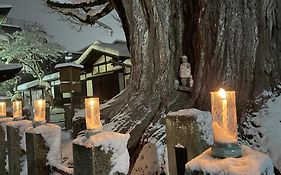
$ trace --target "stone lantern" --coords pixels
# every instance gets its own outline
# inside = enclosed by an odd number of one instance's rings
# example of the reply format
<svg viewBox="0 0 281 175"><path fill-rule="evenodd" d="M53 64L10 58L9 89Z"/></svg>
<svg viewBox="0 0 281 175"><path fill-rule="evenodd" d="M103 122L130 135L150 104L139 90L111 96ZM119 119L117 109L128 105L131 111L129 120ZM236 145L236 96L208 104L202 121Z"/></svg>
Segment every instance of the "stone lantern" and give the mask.
<svg viewBox="0 0 281 175"><path fill-rule="evenodd" d="M72 125L72 118L74 115L74 103L73 94L79 92L81 92L80 73L81 69L85 68L83 66L83 65L72 63L60 63L62 64L58 64L54 67L57 69L59 69L60 75L60 92L63 93L70 93L70 99L71 103L69 104L64 104L65 114L65 125L66 129L71 129Z"/></svg>

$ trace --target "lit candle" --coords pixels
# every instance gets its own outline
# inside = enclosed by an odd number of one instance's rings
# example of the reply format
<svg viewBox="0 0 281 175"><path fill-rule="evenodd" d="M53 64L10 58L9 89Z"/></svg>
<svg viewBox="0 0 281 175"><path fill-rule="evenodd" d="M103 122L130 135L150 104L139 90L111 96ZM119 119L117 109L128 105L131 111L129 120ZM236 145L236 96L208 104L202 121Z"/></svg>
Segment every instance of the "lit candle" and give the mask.
<svg viewBox="0 0 281 175"><path fill-rule="evenodd" d="M235 91L226 91L221 88L220 90L215 92L211 92L212 115L212 123L214 138L214 143L212 147L212 156L222 158L231 157L237 157L241 156L241 150L237 142L238 141L237 136L237 127L236 108L235 95Z"/></svg>
<svg viewBox="0 0 281 175"><path fill-rule="evenodd" d="M34 105L34 122L44 122L46 121L45 118L46 101L47 100L40 99L39 100L35 100Z"/></svg>
<svg viewBox="0 0 281 175"><path fill-rule="evenodd" d="M0 102L0 116L5 117L6 115L6 102Z"/></svg>
<svg viewBox="0 0 281 175"><path fill-rule="evenodd" d="M86 98L85 101L85 112L86 126L87 130L98 130L102 129L102 125L100 119L100 111L99 98Z"/></svg>
<svg viewBox="0 0 281 175"><path fill-rule="evenodd" d="M222 104L222 109L221 113L222 117L222 124L225 129L228 130L228 127L227 116L228 118L227 114L228 116L227 109L228 109L227 104L226 93L224 89L220 88L220 90L218 91L220 98L221 96Z"/></svg>
<svg viewBox="0 0 281 175"><path fill-rule="evenodd" d="M22 101L13 101L13 117L15 118L22 117Z"/></svg>

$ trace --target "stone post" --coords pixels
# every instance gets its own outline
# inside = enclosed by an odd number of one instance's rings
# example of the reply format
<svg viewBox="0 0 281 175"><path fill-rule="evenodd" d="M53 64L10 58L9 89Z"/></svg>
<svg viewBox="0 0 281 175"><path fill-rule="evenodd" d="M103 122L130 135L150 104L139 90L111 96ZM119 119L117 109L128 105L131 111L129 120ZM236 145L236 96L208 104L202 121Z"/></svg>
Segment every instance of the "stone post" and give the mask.
<svg viewBox="0 0 281 175"><path fill-rule="evenodd" d="M32 127L32 121L26 120L20 120L18 121L14 121L7 123L7 127L6 125L7 131L8 150L9 174L12 175L20 175L20 172L27 172L27 170L23 170L21 164L23 164L25 160L25 156L26 146L24 141L25 139L24 135L26 130L31 127Z"/></svg>
<svg viewBox="0 0 281 175"><path fill-rule="evenodd" d="M52 124L43 124L31 129L29 129L26 133L27 156L28 168L28 175L49 175L50 169L47 165L54 166L54 164L61 163L61 154L60 145L61 133L61 129L59 126ZM53 157L49 158L52 160L47 160L49 152L51 152L52 156L56 156L55 158Z"/></svg>
<svg viewBox="0 0 281 175"><path fill-rule="evenodd" d="M6 169L7 163L7 148L6 131L6 126L7 122L9 122L13 120L13 118L11 117L6 117L4 118L0 118L0 126L1 124L0 131L0 174L2 175L6 175L8 169Z"/></svg>
<svg viewBox="0 0 281 175"><path fill-rule="evenodd" d="M70 130L72 127L72 119L74 115L73 111L71 107L71 104L64 104L64 108L65 114L64 116L65 120L65 128L66 130Z"/></svg>
<svg viewBox="0 0 281 175"><path fill-rule="evenodd" d="M194 109L186 109L175 112L171 112L167 114L166 121L166 135L167 141L168 159L169 171L170 175L183 175L185 170L185 163L200 154L209 147L209 144L212 144L212 138L211 115L209 112L205 112Z"/></svg>
<svg viewBox="0 0 281 175"><path fill-rule="evenodd" d="M73 120L72 124L73 126L72 138L76 138L78 136L79 132L80 132L86 129L86 124L84 116L83 118L80 118Z"/></svg>
<svg viewBox="0 0 281 175"><path fill-rule="evenodd" d="M129 169L129 154L127 148L127 142L129 138L129 134L121 134L119 133L103 131L94 135L93 135L88 138L85 136L78 136L73 142L73 151L74 173L76 175L99 175L120 174L127 174Z"/></svg>
<svg viewBox="0 0 281 175"><path fill-rule="evenodd" d="M46 103L46 114L45 112L46 116L45 119L46 117L46 121L47 123L50 122L51 118L50 120L50 104L48 103Z"/></svg>

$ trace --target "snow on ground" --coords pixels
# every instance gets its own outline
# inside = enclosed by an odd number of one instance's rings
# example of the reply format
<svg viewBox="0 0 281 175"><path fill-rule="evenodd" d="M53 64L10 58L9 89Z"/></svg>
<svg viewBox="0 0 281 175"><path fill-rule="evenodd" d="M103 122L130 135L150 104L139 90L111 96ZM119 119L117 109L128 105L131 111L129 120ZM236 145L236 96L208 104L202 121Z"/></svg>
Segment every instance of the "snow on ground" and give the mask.
<svg viewBox="0 0 281 175"><path fill-rule="evenodd" d="M117 172L127 174L129 169L129 154L127 148L127 143L129 139L130 135L128 134L122 134L114 132L103 131L101 132L91 136L88 138L85 136L80 135L72 142L79 145L83 145L89 148L101 146L103 151L107 152L105 153L112 152L112 156L111 160L112 164L112 168L110 172L110 175L112 175Z"/></svg>
<svg viewBox="0 0 281 175"><path fill-rule="evenodd" d="M211 150L210 148L203 153L197 157L188 162L186 165L189 169L193 171L197 170L197 171L201 170L205 174L220 174L243 175L259 175L261 174L274 175L272 161L269 156L265 154L258 151L255 151L248 147L244 145L241 146L243 156L239 158L233 158L217 159L211 156Z"/></svg>
<svg viewBox="0 0 281 175"><path fill-rule="evenodd" d="M73 156L72 143L73 139L71 137L71 133L68 131L62 131L61 145L62 151L62 163L64 166L69 168L69 171L67 172L73 172Z"/></svg>
<svg viewBox="0 0 281 175"><path fill-rule="evenodd" d="M147 129L144 137L148 137L145 141L145 143L138 157L131 173L133 175L154 174L159 174L162 172L167 172L167 162L166 151L167 153L166 144L166 139L165 126L163 123L157 122L155 123L151 123ZM165 115L163 114L161 119L165 118Z"/></svg>
<svg viewBox="0 0 281 175"><path fill-rule="evenodd" d="M280 93L273 93L270 91L265 91L257 98L256 103L262 105L261 109L248 114L245 121L242 124L243 127L241 129L244 136L243 140L240 142L250 145L256 149L268 154L272 158L274 166L281 172L281 128L281 97Z"/></svg>

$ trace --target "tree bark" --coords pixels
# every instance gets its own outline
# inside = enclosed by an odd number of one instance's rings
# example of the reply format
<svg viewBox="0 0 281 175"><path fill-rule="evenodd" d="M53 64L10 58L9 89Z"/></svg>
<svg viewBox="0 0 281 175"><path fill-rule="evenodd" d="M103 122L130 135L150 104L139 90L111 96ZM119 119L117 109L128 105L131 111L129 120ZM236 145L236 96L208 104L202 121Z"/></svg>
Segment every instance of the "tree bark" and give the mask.
<svg viewBox="0 0 281 175"><path fill-rule="evenodd" d="M105 117L115 124L114 130L122 132L130 132L132 136L129 143L129 147L135 147L146 127L153 121L158 120L163 113L185 107L195 106L200 109L209 110L210 106L209 92L224 86L227 90L235 90L237 95L238 119L246 107L247 102L263 90L275 86L281 80L280 37L280 4L279 0L251 1L240 0L236 1L225 0L221 1L199 1L167 0L163 1L137 0L112 0L119 14L126 24L125 29L130 37L130 50L133 67L130 86L107 108L102 111ZM174 80L178 78L178 69L180 62L180 56L185 54L190 58L195 84L192 95L174 90Z"/></svg>
<svg viewBox="0 0 281 175"><path fill-rule="evenodd" d="M136 147L140 138L147 127L152 121L160 118L160 116L169 111L192 106L192 102L188 93L181 92L174 89L174 81L178 76L178 69L180 62L180 57L182 54L183 24L181 10L176 10L181 8L182 2L174 3L169 0L161 1L139 0L124 0L123 3L128 25L128 30L130 34L130 50L133 67L132 69L130 83L129 87L119 96L115 102L111 103L111 107L107 108L102 111L103 116L109 119L114 123L114 130L121 132L130 132L132 136L129 142L129 147ZM115 2L120 4L120 1Z"/></svg>
<svg viewBox="0 0 281 175"><path fill-rule="evenodd" d="M238 0L234 1L230 0L213 1L201 0L194 0L188 1L180 0L111 0L110 1L120 16L130 49L132 65L132 70L129 87L108 103L109 107L102 109L102 115L112 126L112 130L131 133L128 148L135 148L146 129L153 127L153 123L159 121L168 111L183 108L194 107L205 110L210 110L210 91L218 90L219 87L224 87L228 90L236 90L236 95L239 118L247 106L247 102L263 90L274 87L281 79L281 1L277 0ZM174 89L174 81L178 78L178 71L181 55L188 55L191 64L194 81L194 89L192 93L181 92Z"/></svg>

